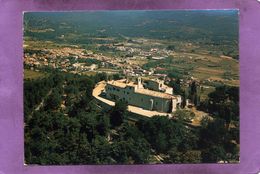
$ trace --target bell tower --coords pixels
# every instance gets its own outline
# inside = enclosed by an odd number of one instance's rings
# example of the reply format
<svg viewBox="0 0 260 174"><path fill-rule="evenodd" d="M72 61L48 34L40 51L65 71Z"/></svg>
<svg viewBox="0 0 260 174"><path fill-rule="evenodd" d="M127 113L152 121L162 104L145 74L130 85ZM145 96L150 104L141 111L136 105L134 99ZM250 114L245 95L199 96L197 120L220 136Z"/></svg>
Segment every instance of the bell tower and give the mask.
<svg viewBox="0 0 260 174"><path fill-rule="evenodd" d="M143 88L142 81L141 82L141 77L138 77L137 80L137 88L140 88L138 89Z"/></svg>

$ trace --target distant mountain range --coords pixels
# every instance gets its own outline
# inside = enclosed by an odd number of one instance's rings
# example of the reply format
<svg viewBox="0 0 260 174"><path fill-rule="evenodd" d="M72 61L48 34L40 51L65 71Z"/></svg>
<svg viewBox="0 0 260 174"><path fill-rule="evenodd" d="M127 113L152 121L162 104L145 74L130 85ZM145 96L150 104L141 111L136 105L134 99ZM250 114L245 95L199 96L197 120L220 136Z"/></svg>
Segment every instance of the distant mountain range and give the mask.
<svg viewBox="0 0 260 174"><path fill-rule="evenodd" d="M193 41L200 40L198 41L204 40L218 44L222 44L224 42L237 42L238 38L238 11L234 10L190 10L172 11L98 11L76 12L33 12L25 13L24 17L25 31L24 35L27 36L42 40L54 40L62 35L71 34L95 37L122 37L122 35L128 37L144 37L158 39L192 40ZM42 30L45 32L36 32Z"/></svg>

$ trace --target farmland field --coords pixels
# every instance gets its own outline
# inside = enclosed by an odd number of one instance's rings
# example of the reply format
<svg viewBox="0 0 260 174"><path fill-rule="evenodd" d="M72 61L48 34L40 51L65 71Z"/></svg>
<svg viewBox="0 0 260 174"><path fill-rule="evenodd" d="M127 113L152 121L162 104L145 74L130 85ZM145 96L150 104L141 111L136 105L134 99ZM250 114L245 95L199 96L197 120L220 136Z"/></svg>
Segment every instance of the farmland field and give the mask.
<svg viewBox="0 0 260 174"><path fill-rule="evenodd" d="M41 78L46 76L46 73L33 71L33 70L24 69L24 79L34 79Z"/></svg>

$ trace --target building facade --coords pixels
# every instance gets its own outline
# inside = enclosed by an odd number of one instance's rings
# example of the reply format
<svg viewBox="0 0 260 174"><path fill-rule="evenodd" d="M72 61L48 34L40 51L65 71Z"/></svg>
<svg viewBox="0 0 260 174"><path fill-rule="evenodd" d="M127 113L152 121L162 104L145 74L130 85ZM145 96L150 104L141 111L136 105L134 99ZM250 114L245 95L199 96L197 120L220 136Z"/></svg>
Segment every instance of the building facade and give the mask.
<svg viewBox="0 0 260 174"><path fill-rule="evenodd" d="M130 105L136 106L144 109L149 110L168 113L174 112L177 109L181 103L181 97L172 95L172 91L163 92L159 92L159 88L157 91L155 87L154 86L154 90L149 89L144 87L140 78L139 77L137 83L132 82L128 82L126 79L114 81L108 81L106 85L105 90L106 98L116 101L118 100L122 100L126 102Z"/></svg>
<svg viewBox="0 0 260 174"><path fill-rule="evenodd" d="M164 84L164 81L157 79L155 80L146 80L145 83L145 87L148 89L156 91L165 93L173 95L173 88L170 87Z"/></svg>

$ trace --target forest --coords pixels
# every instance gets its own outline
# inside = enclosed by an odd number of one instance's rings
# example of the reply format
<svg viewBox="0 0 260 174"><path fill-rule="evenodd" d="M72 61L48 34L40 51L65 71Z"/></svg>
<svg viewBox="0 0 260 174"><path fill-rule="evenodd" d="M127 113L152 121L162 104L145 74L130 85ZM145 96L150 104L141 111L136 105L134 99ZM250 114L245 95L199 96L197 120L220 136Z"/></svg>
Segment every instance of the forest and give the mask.
<svg viewBox="0 0 260 174"><path fill-rule="evenodd" d="M231 126L238 123L239 115L236 111L238 106L238 88L234 89L226 86L222 86L218 88L213 92L209 94L209 100L201 105L201 110L209 107L209 112L214 115L214 120L204 119L200 127L188 127L184 119L185 113L180 110L176 113L176 118L174 119L164 116L157 116L147 119L140 119L134 123L129 121L131 114L127 110L127 104L122 101L117 101L115 107L106 110L99 106L98 102L92 97L92 90L97 82L111 78L118 78L117 76L109 77L105 73L97 74L94 76L83 76L58 72L54 72L42 78L24 81L24 107L25 135L25 164L32 164L54 165L63 164L147 164L170 163L213 163L221 161L231 162L235 162L239 161L239 135L238 126Z"/></svg>

